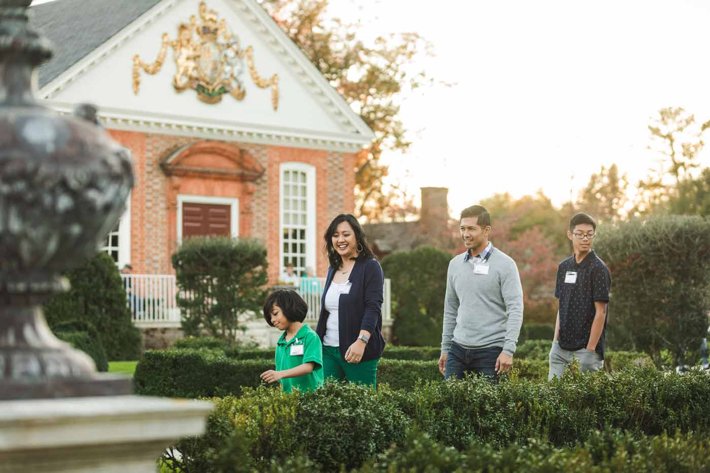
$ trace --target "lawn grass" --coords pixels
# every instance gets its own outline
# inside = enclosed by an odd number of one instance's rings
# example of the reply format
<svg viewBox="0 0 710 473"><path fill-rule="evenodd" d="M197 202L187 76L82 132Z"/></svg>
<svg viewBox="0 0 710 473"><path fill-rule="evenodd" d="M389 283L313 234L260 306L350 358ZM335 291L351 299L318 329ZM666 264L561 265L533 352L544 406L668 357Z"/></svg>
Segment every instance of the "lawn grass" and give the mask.
<svg viewBox="0 0 710 473"><path fill-rule="evenodd" d="M137 363L137 361L113 361L109 363L109 373L116 373L127 374L133 376Z"/></svg>

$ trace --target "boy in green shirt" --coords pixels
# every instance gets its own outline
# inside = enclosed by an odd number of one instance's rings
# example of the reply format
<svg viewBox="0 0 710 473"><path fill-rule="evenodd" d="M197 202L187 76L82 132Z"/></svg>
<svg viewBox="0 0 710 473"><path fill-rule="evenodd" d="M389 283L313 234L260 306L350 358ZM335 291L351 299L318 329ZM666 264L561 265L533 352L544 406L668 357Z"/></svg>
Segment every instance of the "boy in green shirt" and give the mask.
<svg viewBox="0 0 710 473"><path fill-rule="evenodd" d="M319 336L307 325L302 323L307 313L307 304L295 291L287 290L276 290L267 297L263 308L264 318L268 324L283 331L275 350L275 370L268 370L261 374L261 379L269 384L280 380L284 392L290 392L295 389L303 392L315 390L323 384L322 357L322 346Z"/></svg>

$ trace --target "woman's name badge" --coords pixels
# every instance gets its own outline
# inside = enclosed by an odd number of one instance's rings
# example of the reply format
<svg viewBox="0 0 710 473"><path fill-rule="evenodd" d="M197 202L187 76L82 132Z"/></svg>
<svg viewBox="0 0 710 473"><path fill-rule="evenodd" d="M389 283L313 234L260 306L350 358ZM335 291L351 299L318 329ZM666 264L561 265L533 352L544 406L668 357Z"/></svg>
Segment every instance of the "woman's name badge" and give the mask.
<svg viewBox="0 0 710 473"><path fill-rule="evenodd" d="M475 264L474 267L474 274L487 275L489 274L489 266L486 264Z"/></svg>
<svg viewBox="0 0 710 473"><path fill-rule="evenodd" d="M297 345L295 344L290 346L290 355L293 356L300 356L304 354L304 345L301 344Z"/></svg>
<svg viewBox="0 0 710 473"><path fill-rule="evenodd" d="M574 284L576 283L577 276L577 272L571 271L567 271L565 277L565 283Z"/></svg>

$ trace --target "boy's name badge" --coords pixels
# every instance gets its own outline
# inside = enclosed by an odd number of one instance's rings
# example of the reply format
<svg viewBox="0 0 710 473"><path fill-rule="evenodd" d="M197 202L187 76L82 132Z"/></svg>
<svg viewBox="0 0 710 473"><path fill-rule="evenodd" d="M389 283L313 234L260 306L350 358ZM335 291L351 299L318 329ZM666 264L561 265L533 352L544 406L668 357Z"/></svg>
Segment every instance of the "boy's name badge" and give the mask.
<svg viewBox="0 0 710 473"><path fill-rule="evenodd" d="M567 271L565 277L565 283L574 284L576 283L577 276L577 272L571 271Z"/></svg>
<svg viewBox="0 0 710 473"><path fill-rule="evenodd" d="M290 350L290 355L293 356L299 356L304 354L304 345L301 344L297 345L293 344L295 345L291 345Z"/></svg>
<svg viewBox="0 0 710 473"><path fill-rule="evenodd" d="M489 274L489 266L486 264L475 264L474 267L474 274L487 275Z"/></svg>

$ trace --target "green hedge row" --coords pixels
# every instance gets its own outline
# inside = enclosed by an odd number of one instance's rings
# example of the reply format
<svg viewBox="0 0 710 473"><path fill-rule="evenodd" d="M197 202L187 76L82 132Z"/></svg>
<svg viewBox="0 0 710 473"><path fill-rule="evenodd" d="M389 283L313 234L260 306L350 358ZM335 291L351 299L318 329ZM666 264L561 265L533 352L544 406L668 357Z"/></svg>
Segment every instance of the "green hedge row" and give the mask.
<svg viewBox="0 0 710 473"><path fill-rule="evenodd" d="M533 441L498 449L488 444L474 443L466 451L460 452L435 441L426 435L413 430L401 445L395 445L386 452L369 461L357 471L361 473L381 473L411 471L425 471L429 473L464 473L522 472L531 473L599 473L604 472L627 473L697 473L710 471L710 440L706 436L682 434L640 437L617 431L594 432L587 441L574 447L558 448L542 442ZM306 464L308 458L301 458L300 465Z"/></svg>
<svg viewBox="0 0 710 473"><path fill-rule="evenodd" d="M276 388L246 389L241 396L214 400L217 406L210 416L205 436L182 440L170 462L184 471L233 471L237 458L259 472L283 464L287 458L302 456L289 472L310 465L312 471L336 471L341 464L348 469L369 465L370 471L407 471L413 465L425 466L435 459L444 463L447 458L463 462L462 471L520 471L610 471L604 469L590 470L591 465L604 464L613 471L703 471L692 468L709 463L692 463L708 456L707 438L710 431L710 377L702 373L670 374L647 368L637 368L614 373L574 374L549 383L515 379L494 385L475 377L460 381L423 383L410 390L393 390L383 386L375 390L351 384L327 383L322 389L306 394L285 394ZM404 431L416 429L428 437L405 441ZM598 432L622 432L615 436L600 438ZM383 457L386 465L398 465L390 470L378 466ZM575 458L581 462L582 470L573 469ZM444 467L418 471L454 471ZM692 433L698 437L680 437L676 434ZM385 453L391 444L402 446ZM661 436L658 440L641 438L645 436ZM675 464L679 470L664 470ZM649 463L641 463L646 455Z"/></svg>
<svg viewBox="0 0 710 473"><path fill-rule="evenodd" d="M219 351L201 349L197 350L172 349L159 351L148 351L137 365L134 378L137 393L147 395L194 398L233 395L239 395L244 387L256 387L261 384L260 373L273 368L273 353L270 359L235 359ZM437 361L400 360L383 358L378 365L378 384L387 384L394 389L411 389L419 382L442 380ZM516 360L515 368L510 377L541 380L547 377L547 363L536 360Z"/></svg>

